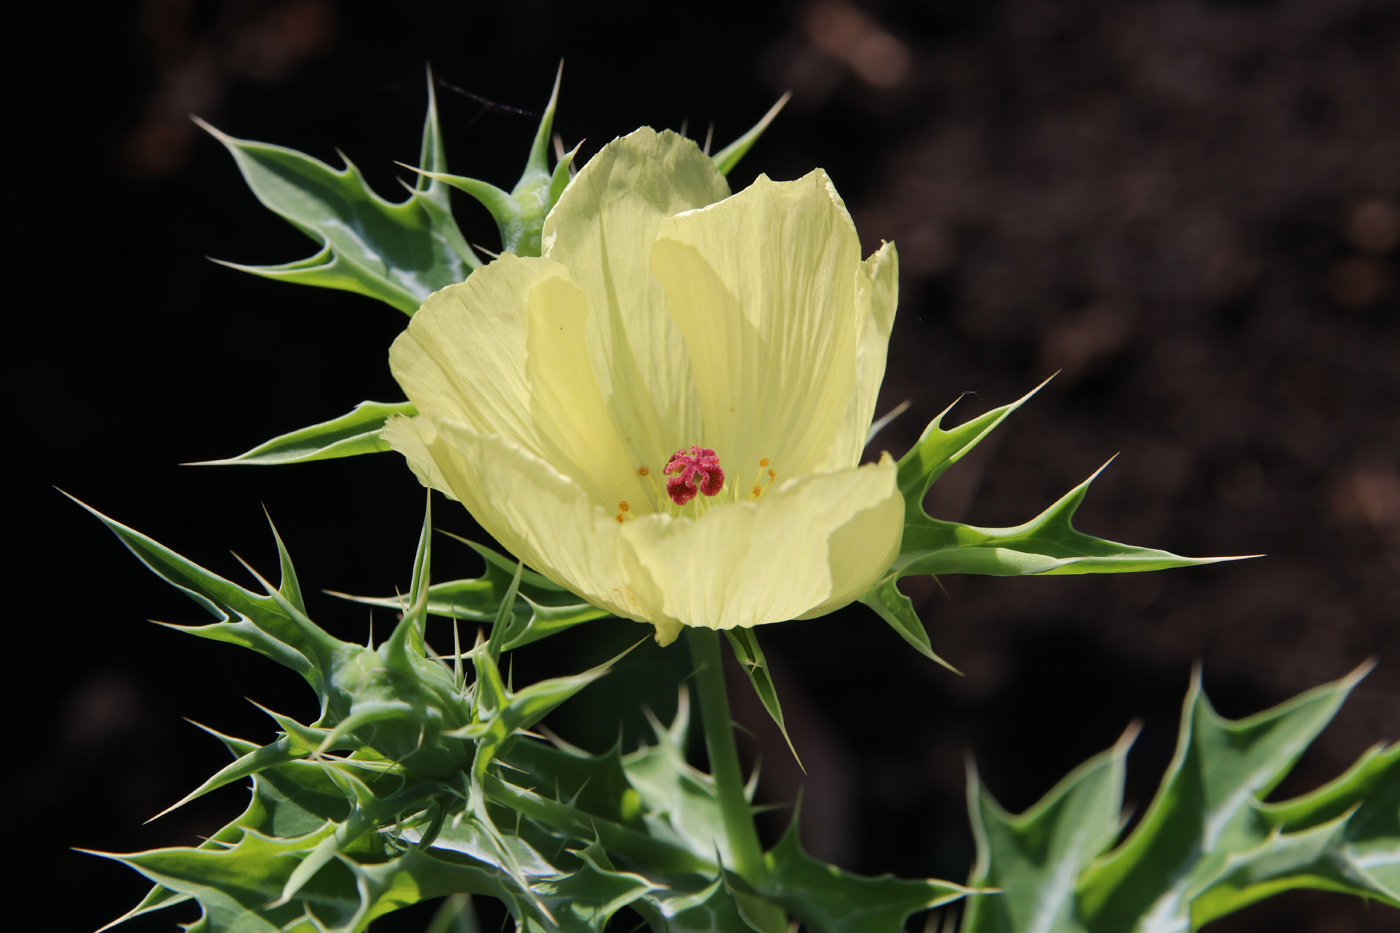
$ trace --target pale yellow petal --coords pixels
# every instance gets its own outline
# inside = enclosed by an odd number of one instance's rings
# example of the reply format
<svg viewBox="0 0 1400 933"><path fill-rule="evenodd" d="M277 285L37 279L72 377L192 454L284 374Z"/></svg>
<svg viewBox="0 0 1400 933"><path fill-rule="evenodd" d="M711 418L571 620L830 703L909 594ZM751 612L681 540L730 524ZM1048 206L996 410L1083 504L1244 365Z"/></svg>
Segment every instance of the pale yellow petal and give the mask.
<svg viewBox="0 0 1400 933"><path fill-rule="evenodd" d="M550 463L579 482L593 502L614 510L620 500L643 500L655 492L641 481L629 450L621 443L596 381L584 341L589 309L584 292L572 283L566 267L546 259L520 258L507 254L474 273L467 281L432 295L390 350L392 373L421 412L468 425L477 432L499 436Z"/></svg>
<svg viewBox="0 0 1400 933"><path fill-rule="evenodd" d="M865 447L886 365L887 351L898 299L898 256L893 243L886 242L858 267L856 274L856 315L857 327L855 391L847 404L841 428L827 458L817 465L818 470L840 469L857 464Z"/></svg>
<svg viewBox="0 0 1400 933"><path fill-rule="evenodd" d="M428 449L428 444L436 433L429 418L422 416L415 417L395 416L388 421L380 433L381 439L389 443L390 447L404 456L412 472L424 486L440 492L452 499L459 498L451 489Z"/></svg>
<svg viewBox="0 0 1400 933"><path fill-rule="evenodd" d="M757 501L720 506L695 519L653 515L620 528L662 595L662 613L687 625L712 628L746 627L797 618L857 588L850 574L842 568L835 577L841 592L834 591L831 539L843 550L857 543L875 553L858 563L861 575L898 545L902 529L902 501L896 485L896 465L887 457L879 463L832 473L807 475L774 487ZM860 515L859 532L841 531ZM889 563L870 573L871 582ZM899 499L897 512L887 505Z"/></svg>
<svg viewBox="0 0 1400 933"><path fill-rule="evenodd" d="M607 145L578 172L544 223L543 254L566 265L589 298L588 345L603 396L633 459L658 473L675 450L698 441L701 427L699 409L684 340L666 310L664 292L650 271L650 248L663 217L716 202L730 194L724 178L694 142L667 131L659 133L644 127Z"/></svg>
<svg viewBox="0 0 1400 933"><path fill-rule="evenodd" d="M579 484L546 462L504 439L478 433L465 424L417 416L409 430L400 429L390 437L397 450L403 437L411 430L431 457L438 475L489 535L528 566L594 604L616 614L639 621L674 624L663 616L660 593L647 572L641 567L614 517L591 502Z"/></svg>
<svg viewBox="0 0 1400 933"><path fill-rule="evenodd" d="M895 494L856 514L844 525L831 534L828 540L828 559L832 584L831 594L822 604L802 614L799 618L816 618L834 611L863 596L888 570L898 555L901 542L905 508L903 496ZM886 452L881 459L881 463L894 463Z"/></svg>
<svg viewBox="0 0 1400 933"><path fill-rule="evenodd" d="M465 282L445 288L429 297L390 349L391 372L419 411L468 424L478 431L505 437L529 449L535 449L537 439L530 409L530 393L526 375L528 298L535 285L548 277L569 278L566 268L546 260L518 258L509 254L475 271Z"/></svg>
<svg viewBox="0 0 1400 933"><path fill-rule="evenodd" d="M663 222L652 250L652 267L666 289L669 310L685 337L703 412L705 446L714 448L735 482L745 482L760 458L770 458L780 480L811 471L827 461L855 389L858 327L856 299L859 241L846 210L823 172L817 171L794 182L775 183L762 176L748 189L722 202Z"/></svg>

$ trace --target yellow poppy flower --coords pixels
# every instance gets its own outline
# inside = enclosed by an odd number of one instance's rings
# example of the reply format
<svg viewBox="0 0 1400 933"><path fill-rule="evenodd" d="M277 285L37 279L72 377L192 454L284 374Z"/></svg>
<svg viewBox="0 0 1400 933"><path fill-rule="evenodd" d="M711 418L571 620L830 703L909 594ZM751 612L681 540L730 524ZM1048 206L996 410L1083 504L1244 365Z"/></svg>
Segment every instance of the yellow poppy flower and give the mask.
<svg viewBox="0 0 1400 933"><path fill-rule="evenodd" d="M420 414L391 421L382 433L425 483L462 502L486 531L527 565L589 601L620 616L654 624L660 644L673 642L683 625L727 629L822 615L863 596L898 556L905 508L891 457L859 465L883 372L897 293L897 257L891 243L861 262L858 237L842 201L821 170L786 184L763 178L732 197L722 175L694 143L673 133L641 129L608 145L576 175L545 222L541 258L505 255L429 298L391 348L391 370Z"/></svg>

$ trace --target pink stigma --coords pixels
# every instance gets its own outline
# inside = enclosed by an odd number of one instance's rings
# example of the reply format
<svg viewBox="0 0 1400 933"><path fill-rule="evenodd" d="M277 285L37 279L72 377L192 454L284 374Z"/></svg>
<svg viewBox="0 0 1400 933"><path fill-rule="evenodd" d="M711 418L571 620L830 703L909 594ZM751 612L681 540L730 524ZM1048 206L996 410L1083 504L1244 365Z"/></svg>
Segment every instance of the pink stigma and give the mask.
<svg viewBox="0 0 1400 933"><path fill-rule="evenodd" d="M666 483L667 492L674 503L683 506L696 497L697 491L695 479L698 474L700 480L699 490L707 496L716 496L721 490L725 481L724 473L719 464L717 456L713 449L691 446L688 452L683 448L674 455L662 472L670 477Z"/></svg>

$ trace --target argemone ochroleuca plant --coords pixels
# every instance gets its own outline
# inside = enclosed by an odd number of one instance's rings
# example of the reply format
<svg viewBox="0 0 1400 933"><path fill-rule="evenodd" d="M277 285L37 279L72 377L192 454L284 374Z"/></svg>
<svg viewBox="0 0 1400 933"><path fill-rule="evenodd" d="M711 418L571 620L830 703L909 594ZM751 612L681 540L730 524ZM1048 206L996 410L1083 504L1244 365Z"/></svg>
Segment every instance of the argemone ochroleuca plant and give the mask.
<svg viewBox="0 0 1400 933"><path fill-rule="evenodd" d="M197 900L200 933L363 933L378 916L421 901L447 897L430 930L475 929L470 896L499 899L522 933L595 933L645 924L655 933L902 933L912 915L932 911L925 926L968 933L1133 933L1190 930L1287 888L1320 886L1400 906L1400 746L1373 749L1333 783L1291 801L1263 802L1367 669L1241 722L1220 718L1194 680L1183 712L1177 752L1143 818L1124 836L1124 768L1134 729L1019 816L1003 810L973 773L968 798L978 856L969 883L857 876L804 853L796 825L765 851L753 821L752 789L736 750L721 647L727 641L765 708L786 734L778 693L752 627L864 602L928 659L941 662L899 578L919 574L1040 575L1141 572L1213 562L1091 537L1071 525L1092 476L1028 522L998 529L936 519L922 508L929 487L1026 399L945 429L940 413L902 459L862 464L896 305L898 260L889 243L864 260L847 210L821 170L786 184L764 178L732 197L724 177L781 107L713 157L677 134L642 129L605 147L569 182L573 152L547 164L557 82L520 180L511 191L449 172L431 89L416 188L399 204L377 197L352 165L337 170L298 151L219 134L260 200L320 243L305 261L244 268L261 276L373 295L413 318L390 357L408 401L363 402L346 415L282 435L224 463L297 463L398 449L425 483L461 501L516 560L470 541L487 565L479 579L436 579L429 508L407 586L392 598L352 597L397 617L386 639L347 643L312 621L287 548L276 538L281 582L246 590L113 519L98 516L142 562L213 614L213 623L175 627L199 637L245 646L301 674L317 697L315 722L271 712L278 734L255 742L216 733L235 759L180 802L252 779L248 809L198 845L111 856L141 872L154 886L125 918ZM685 694L669 728L653 720L656 743L592 754L532 730L616 663L517 687L507 654L609 612L651 624L664 645L685 626L710 774L689 762ZM456 227L446 185L468 192L497 217L504 255L484 265ZM850 681L857 694L878 702L878 687ZM465 645L459 623L483 628Z"/></svg>
<svg viewBox="0 0 1400 933"><path fill-rule="evenodd" d="M734 196L712 161L694 142L672 133L641 129L604 147L569 184L544 224L542 257L504 256L429 298L390 351L393 373L420 414L391 420L383 435L425 483L462 502L492 537L541 574L620 616L655 624L657 641L668 645L684 626L730 629L826 614L866 594L899 554L905 507L891 457L859 466L881 381L897 297L897 256L888 242L862 262L856 229L827 175L819 169L793 182L758 181Z"/></svg>

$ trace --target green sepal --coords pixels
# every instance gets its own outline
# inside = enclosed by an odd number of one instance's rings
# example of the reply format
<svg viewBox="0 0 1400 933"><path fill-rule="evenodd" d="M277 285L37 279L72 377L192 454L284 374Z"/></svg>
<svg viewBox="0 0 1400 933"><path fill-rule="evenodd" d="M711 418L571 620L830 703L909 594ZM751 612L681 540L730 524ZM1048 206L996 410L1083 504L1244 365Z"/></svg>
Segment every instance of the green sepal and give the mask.
<svg viewBox="0 0 1400 933"><path fill-rule="evenodd" d="M711 158L721 175L727 175L756 142L791 98L793 92L789 91L784 93L755 125Z"/></svg>
<svg viewBox="0 0 1400 933"><path fill-rule="evenodd" d="M395 415L415 416L418 412L411 402L386 403L366 401L358 404L345 415L278 436L232 458L194 462L186 465L277 465L301 463L388 451L391 447L378 436L385 423Z"/></svg>
<svg viewBox="0 0 1400 933"><path fill-rule="evenodd" d="M740 892L751 891L794 915L813 933L902 933L907 919L915 913L940 907L974 893L970 888L946 881L900 879L889 875L874 877L857 875L812 858L801 848L796 817L780 841L766 856L769 872L768 880L752 889L736 875L725 873L729 883Z"/></svg>
<svg viewBox="0 0 1400 933"><path fill-rule="evenodd" d="M747 676L762 704L780 730L800 768L806 773L786 728L776 688L772 680L771 671L752 628L732 628L725 631L736 658Z"/></svg>
<svg viewBox="0 0 1400 933"><path fill-rule="evenodd" d="M451 215L447 189L438 181L417 184L405 201L393 203L374 193L354 164L342 154L345 168L338 170L298 151L264 143L233 138L196 118L196 122L229 149L252 192L266 206L321 245L316 255L282 265L252 266L221 262L227 266L272 279L351 291L377 298L411 316L432 292L463 280L481 261L467 244ZM441 173L446 167L432 78L428 76L428 110L424 128L420 169Z"/></svg>

